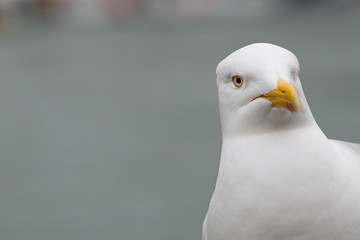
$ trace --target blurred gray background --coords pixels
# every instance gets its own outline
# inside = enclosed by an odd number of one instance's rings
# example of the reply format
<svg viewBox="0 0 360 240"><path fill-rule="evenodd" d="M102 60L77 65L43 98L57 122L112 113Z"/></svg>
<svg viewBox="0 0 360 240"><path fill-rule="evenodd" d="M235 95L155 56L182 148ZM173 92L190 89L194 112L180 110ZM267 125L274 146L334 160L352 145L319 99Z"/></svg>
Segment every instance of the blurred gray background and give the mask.
<svg viewBox="0 0 360 240"><path fill-rule="evenodd" d="M308 100L318 124L329 138L360 142L360 62L360 5L353 1L304 1L256 0L252 1L188 0L148 0L79 0L71 1L49 0L2 0L0 6L0 238L6 240L73 240L118 239L177 240L201 238L201 227L216 180L220 153L221 141L215 74L216 64L234 50L254 42L270 42L287 48L298 56L302 68L300 76Z"/></svg>

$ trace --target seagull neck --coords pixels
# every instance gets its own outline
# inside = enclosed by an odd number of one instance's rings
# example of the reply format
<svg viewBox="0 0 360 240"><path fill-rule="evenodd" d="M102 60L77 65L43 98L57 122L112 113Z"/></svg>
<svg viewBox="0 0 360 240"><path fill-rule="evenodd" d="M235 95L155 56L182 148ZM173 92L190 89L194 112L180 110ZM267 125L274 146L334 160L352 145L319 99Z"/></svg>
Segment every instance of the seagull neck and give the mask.
<svg viewBox="0 0 360 240"><path fill-rule="evenodd" d="M279 132L290 132L306 128L313 127L317 130L319 128L316 122L311 113L310 109L305 109L305 111L301 114L287 112L281 111L283 112L260 113L254 116L252 115L244 114L241 112L230 113L228 112L221 112L221 122L222 136L224 140L227 139L239 138L251 136L259 136L265 134L269 134Z"/></svg>
<svg viewBox="0 0 360 240"><path fill-rule="evenodd" d="M254 149L258 149L255 151L262 151L263 149L259 148L259 143L269 146L284 146L289 144L289 140L293 144L300 146L303 145L307 145L311 142L315 142L319 143L327 140L327 138L325 135L317 125L308 125L301 128L285 129L280 131L276 131L258 134L246 134L235 136L224 136L222 144L223 148L231 148L235 147L237 150Z"/></svg>
<svg viewBox="0 0 360 240"><path fill-rule="evenodd" d="M260 138L271 135L274 136L289 135L296 136L300 132L304 132L304 129L308 131L305 132L314 132L312 133L320 132L322 136L323 134L314 119L308 121L291 123L280 125L272 124L274 125L264 123L257 126L248 126L226 125L222 125L222 137L224 142L242 139L256 138Z"/></svg>

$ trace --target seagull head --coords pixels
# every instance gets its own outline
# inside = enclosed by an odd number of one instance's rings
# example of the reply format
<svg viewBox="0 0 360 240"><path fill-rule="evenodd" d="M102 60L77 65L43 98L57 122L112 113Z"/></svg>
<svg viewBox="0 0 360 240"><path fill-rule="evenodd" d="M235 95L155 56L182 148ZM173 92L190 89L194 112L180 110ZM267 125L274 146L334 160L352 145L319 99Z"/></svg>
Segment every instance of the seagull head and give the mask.
<svg viewBox="0 0 360 240"><path fill-rule="evenodd" d="M250 133L258 133L275 130L286 129L303 126L313 121L311 113L304 95L299 77L299 63L295 55L291 52L281 47L272 44L264 43L256 43L244 47L234 52L219 63L216 70L221 120L223 135L234 135Z"/></svg>

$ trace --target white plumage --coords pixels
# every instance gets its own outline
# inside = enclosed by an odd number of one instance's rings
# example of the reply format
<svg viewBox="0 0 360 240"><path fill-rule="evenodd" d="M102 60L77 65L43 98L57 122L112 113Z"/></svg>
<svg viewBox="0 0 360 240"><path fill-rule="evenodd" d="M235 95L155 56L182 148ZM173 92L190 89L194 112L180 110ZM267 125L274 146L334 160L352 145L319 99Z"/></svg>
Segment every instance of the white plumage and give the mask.
<svg viewBox="0 0 360 240"><path fill-rule="evenodd" d="M287 50L271 44L257 43L239 49L220 62L217 68L217 80L223 141L220 164L217 182L203 226L203 240L360 240L360 145L328 139L315 122L304 95L298 75L299 71L299 64L296 56Z"/></svg>

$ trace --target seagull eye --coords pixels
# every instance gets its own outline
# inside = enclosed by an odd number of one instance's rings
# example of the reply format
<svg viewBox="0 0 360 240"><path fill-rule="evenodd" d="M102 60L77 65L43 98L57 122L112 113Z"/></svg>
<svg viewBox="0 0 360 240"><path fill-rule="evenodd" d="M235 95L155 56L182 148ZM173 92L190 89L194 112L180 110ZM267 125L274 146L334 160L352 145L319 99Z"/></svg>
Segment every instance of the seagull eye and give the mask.
<svg viewBox="0 0 360 240"><path fill-rule="evenodd" d="M232 79L232 81L235 86L235 87L239 88L241 87L243 83L243 79L239 76L235 75L237 76L233 76Z"/></svg>

